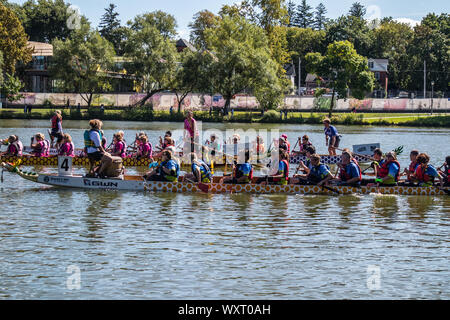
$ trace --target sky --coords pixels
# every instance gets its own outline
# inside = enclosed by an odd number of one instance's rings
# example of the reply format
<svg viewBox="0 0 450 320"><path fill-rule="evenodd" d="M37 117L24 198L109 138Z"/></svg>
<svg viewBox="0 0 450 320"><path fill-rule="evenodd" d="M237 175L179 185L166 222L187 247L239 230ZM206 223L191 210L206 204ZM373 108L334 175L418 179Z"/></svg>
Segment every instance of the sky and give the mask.
<svg viewBox="0 0 450 320"><path fill-rule="evenodd" d="M89 19L93 27L97 27L105 8L109 6L109 3L113 3L117 6L116 11L120 14L119 18L123 24L130 20L136 15L157 10L161 10L174 16L178 25L177 29L180 37L185 38L189 38L189 31L188 24L193 20L193 16L198 12L206 9L216 14L224 4L232 5L241 1L233 0L167 0L163 1L145 0L67 0L65 1L79 8L80 12ZM366 18L369 19L390 16L403 22L417 23L428 13L433 12L437 14L450 12L450 1L442 0L430 0L426 1L420 0L307 0L307 3L314 8L321 2L325 5L328 11L327 17L332 18L336 18L347 13L352 4L358 1L367 7L367 11ZM10 2L14 2L22 4L26 0L10 0ZM300 4L301 0L292 0L296 5Z"/></svg>

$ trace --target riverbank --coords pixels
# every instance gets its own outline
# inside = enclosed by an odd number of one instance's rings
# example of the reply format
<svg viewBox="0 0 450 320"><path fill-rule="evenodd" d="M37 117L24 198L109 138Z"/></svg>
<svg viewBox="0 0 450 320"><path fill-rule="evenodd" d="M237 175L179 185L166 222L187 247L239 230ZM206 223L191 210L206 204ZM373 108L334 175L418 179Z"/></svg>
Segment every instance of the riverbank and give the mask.
<svg viewBox="0 0 450 320"><path fill-rule="evenodd" d="M430 115L426 113L334 113L332 119L332 123L340 125L401 126L428 127L450 127L450 114L444 113ZM274 110L266 112L263 116L260 112L249 112L237 111L224 117L221 113L215 112L210 113L202 111L195 112L195 118L200 121L218 123L268 123L291 124L321 124L323 119L328 116L328 112L290 112L286 115ZM102 111L98 108L91 109L79 110L74 109L68 110L62 110L64 119L69 120L86 120L97 118L102 120L119 121L155 121L180 122L184 120L184 113L172 113L165 111L153 111L147 108L136 108L129 110L106 110ZM4 109L0 111L0 119L50 119L55 109L36 109L30 113L24 113L22 109Z"/></svg>

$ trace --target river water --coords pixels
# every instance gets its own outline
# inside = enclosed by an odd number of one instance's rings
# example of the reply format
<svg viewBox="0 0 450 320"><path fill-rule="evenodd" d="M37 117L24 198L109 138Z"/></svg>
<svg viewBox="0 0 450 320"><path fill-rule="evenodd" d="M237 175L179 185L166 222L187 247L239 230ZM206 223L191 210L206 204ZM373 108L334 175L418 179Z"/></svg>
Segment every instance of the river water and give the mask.
<svg viewBox="0 0 450 320"><path fill-rule="evenodd" d="M333 196L228 194L220 195L153 193L71 190L38 185L5 172L0 191L0 299L404 299L450 299L450 277L449 264L450 196L433 197L364 195ZM407 165L409 149L418 148L429 153L433 163L440 166L450 152L448 145L449 129L426 129L414 128L339 126L343 147L379 141L384 151L403 145L405 152L398 158L403 166ZM322 127L305 125L241 125L203 124L204 129L277 129L294 141L299 135L308 134L320 153L326 153ZM107 122L104 129L108 138L119 129L125 130L127 141L132 141L136 131L145 130L153 143L167 130L182 129L181 123ZM34 133L47 131L49 121L0 120L0 139L17 133L26 144ZM64 129L71 134L79 148L87 121L64 121ZM36 167L36 171L55 172L56 168ZM145 169L128 169L132 172L142 173Z"/></svg>

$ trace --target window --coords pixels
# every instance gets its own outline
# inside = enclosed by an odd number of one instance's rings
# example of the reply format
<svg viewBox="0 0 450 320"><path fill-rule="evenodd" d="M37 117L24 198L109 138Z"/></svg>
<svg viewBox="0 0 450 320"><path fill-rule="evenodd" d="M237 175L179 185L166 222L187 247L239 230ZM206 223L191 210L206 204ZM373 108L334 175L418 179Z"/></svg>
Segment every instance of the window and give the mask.
<svg viewBox="0 0 450 320"><path fill-rule="evenodd" d="M380 78L380 72L375 72L375 77L379 82Z"/></svg>
<svg viewBox="0 0 450 320"><path fill-rule="evenodd" d="M374 62L373 61L369 61L368 64L369 68L372 69L374 68Z"/></svg>

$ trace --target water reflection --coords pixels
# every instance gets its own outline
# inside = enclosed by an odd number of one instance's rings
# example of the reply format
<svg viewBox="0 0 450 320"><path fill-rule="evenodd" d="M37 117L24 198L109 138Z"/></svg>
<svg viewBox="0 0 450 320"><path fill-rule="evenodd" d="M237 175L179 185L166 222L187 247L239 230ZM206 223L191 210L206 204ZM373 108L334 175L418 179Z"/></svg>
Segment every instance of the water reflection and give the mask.
<svg viewBox="0 0 450 320"><path fill-rule="evenodd" d="M384 195L378 194L373 196L373 202L372 213L375 215L379 215L388 218L388 222L393 222L394 220L393 218L399 209L398 202L398 196L394 195Z"/></svg>
<svg viewBox="0 0 450 320"><path fill-rule="evenodd" d="M412 219L424 220L426 217L426 215L430 210L433 206L434 202L434 198L432 197L414 196L408 196L406 200L408 204L409 210L406 211L409 218Z"/></svg>
<svg viewBox="0 0 450 320"><path fill-rule="evenodd" d="M343 196L339 196L337 202L338 205L340 209L339 213L344 220L346 221L350 220L348 216L352 213L358 212L360 209L359 210L359 205L361 201L361 196L357 195L345 195Z"/></svg>

